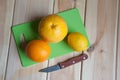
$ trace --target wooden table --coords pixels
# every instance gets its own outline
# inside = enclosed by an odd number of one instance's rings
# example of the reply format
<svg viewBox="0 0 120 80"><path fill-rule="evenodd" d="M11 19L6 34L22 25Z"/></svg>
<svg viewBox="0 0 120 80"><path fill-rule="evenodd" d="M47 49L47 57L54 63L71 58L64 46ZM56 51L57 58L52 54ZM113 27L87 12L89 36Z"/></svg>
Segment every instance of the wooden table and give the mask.
<svg viewBox="0 0 120 80"><path fill-rule="evenodd" d="M0 80L120 80L120 29L120 9L119 0L0 0ZM75 8L75 7L79 9L80 12L85 25L86 30L88 34L91 44L95 44L95 50L91 53L87 55L89 55L89 59L81 63L76 64L65 69L50 73L44 73L38 72L38 70L55 64L58 62L61 62L78 54L74 52L68 55L56 58L27 68L22 67L16 47L12 32L11 31L11 26L14 25L38 19L41 17L46 16L46 15L55 13L68 9Z"/></svg>

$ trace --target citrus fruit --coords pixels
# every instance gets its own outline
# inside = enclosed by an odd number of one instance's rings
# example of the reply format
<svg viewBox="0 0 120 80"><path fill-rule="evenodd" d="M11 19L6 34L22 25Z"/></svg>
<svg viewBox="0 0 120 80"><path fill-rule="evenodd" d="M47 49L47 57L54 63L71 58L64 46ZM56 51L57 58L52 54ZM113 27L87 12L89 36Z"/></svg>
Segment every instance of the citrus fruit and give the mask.
<svg viewBox="0 0 120 80"><path fill-rule="evenodd" d="M50 47L47 42L46 42L42 40L33 40L29 42L26 47L26 52L29 58L34 61L37 62L42 62L48 59L48 58L50 54L50 49L51 51Z"/></svg>
<svg viewBox="0 0 120 80"><path fill-rule="evenodd" d="M50 42L55 43L59 42L63 40L67 34L68 30L67 25L64 19L61 17L55 14L51 14L53 15L49 15L42 19L39 24L38 31L39 35L46 41Z"/></svg>
<svg viewBox="0 0 120 80"><path fill-rule="evenodd" d="M73 32L69 34L67 38L67 41L71 48L74 49L74 50L79 52L82 51L86 50L88 45L88 41L86 37L82 34L77 32Z"/></svg>

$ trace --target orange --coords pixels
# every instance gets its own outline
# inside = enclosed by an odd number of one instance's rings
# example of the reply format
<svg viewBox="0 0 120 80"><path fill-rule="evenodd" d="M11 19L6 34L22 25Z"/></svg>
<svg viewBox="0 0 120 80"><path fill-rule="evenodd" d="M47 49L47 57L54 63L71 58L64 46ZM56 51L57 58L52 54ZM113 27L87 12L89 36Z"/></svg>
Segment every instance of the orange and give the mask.
<svg viewBox="0 0 120 80"><path fill-rule="evenodd" d="M82 34L77 32L73 32L69 34L67 39L68 43L72 49L73 48L75 51L79 51L78 52L86 50L88 46L88 41L86 37Z"/></svg>
<svg viewBox="0 0 120 80"><path fill-rule="evenodd" d="M62 17L58 16L59 15L51 14L53 15L49 15L44 18L40 21L38 31L40 36L46 41L50 42L55 43L59 42L63 40L67 34L68 30L67 25L65 21Z"/></svg>
<svg viewBox="0 0 120 80"><path fill-rule="evenodd" d="M50 47L47 42L46 42L42 40L33 40L29 42L26 47L26 52L29 58L34 61L37 62L42 62L48 59L49 55L50 55L50 51L51 51Z"/></svg>

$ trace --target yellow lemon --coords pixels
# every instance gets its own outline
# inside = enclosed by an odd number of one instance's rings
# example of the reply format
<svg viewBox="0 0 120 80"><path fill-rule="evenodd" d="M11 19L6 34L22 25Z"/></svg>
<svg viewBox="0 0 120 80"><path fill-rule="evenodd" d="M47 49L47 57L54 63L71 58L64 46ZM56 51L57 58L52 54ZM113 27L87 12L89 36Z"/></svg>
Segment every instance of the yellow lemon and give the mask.
<svg viewBox="0 0 120 80"><path fill-rule="evenodd" d="M73 32L69 34L67 40L70 47L76 51L78 51L78 52L86 50L88 46L88 41L86 37L82 34L77 32Z"/></svg>

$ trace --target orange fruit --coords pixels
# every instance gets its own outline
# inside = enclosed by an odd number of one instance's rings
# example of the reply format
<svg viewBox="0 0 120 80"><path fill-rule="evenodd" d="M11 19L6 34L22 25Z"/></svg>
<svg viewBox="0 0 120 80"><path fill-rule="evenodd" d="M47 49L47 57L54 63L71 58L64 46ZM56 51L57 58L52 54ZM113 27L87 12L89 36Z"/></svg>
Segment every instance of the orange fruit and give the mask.
<svg viewBox="0 0 120 80"><path fill-rule="evenodd" d="M49 15L42 19L39 24L38 31L40 36L46 41L56 43L62 41L65 37L67 35L68 31L67 25L65 21L62 17L58 16L59 15L51 14L53 15Z"/></svg>
<svg viewBox="0 0 120 80"><path fill-rule="evenodd" d="M50 47L47 42L46 42L42 40L33 40L29 42L26 47L26 52L29 58L34 61L37 62L42 62L48 59L49 55L50 55L50 51L51 51Z"/></svg>
<svg viewBox="0 0 120 80"><path fill-rule="evenodd" d="M86 50L88 46L88 41L86 37L82 34L77 32L73 32L69 34L67 40L67 41L71 48L75 49L74 50L79 52L82 51Z"/></svg>

